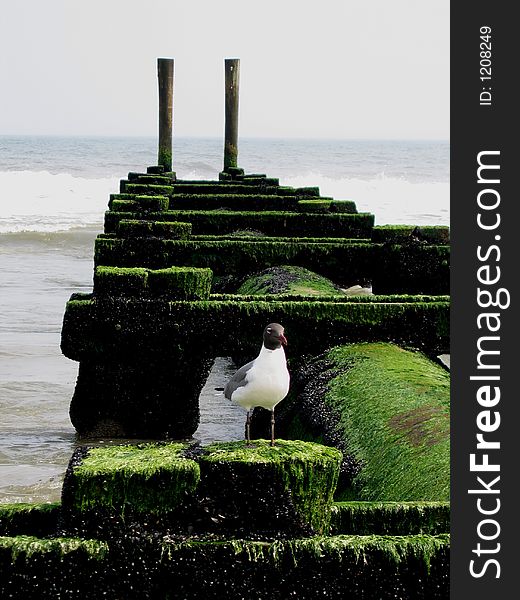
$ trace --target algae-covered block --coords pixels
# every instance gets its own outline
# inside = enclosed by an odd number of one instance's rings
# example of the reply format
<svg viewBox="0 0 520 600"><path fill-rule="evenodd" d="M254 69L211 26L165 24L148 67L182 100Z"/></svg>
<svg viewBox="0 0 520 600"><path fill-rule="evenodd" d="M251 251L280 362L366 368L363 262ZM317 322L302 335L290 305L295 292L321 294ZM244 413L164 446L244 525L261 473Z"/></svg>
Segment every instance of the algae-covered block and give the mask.
<svg viewBox="0 0 520 600"><path fill-rule="evenodd" d="M313 198L311 199L307 199L299 200L297 208L298 211L306 213L336 213L357 214L357 210L355 202L347 200L334 200L330 198Z"/></svg>
<svg viewBox="0 0 520 600"><path fill-rule="evenodd" d="M130 212L139 211L140 207L139 203L132 199L114 199L109 202L109 206L111 211L118 212Z"/></svg>
<svg viewBox="0 0 520 600"><path fill-rule="evenodd" d="M331 199L310 199L308 200L301 200L298 202L297 209L298 211L306 213L329 213L332 201Z"/></svg>
<svg viewBox="0 0 520 600"><path fill-rule="evenodd" d="M151 165L153 166L148 166L146 170L147 174L164 174L165 170L164 166L162 165Z"/></svg>
<svg viewBox="0 0 520 600"><path fill-rule="evenodd" d="M376 243L387 243L400 244L412 241L433 244L445 245L450 243L450 228L447 226L427 226L405 225L382 225L373 227L372 236L372 241Z"/></svg>
<svg viewBox="0 0 520 600"><path fill-rule="evenodd" d="M171 197L170 204L170 210L204 210L227 209L235 211L287 211L296 210L298 203L298 199L293 195L263 194L262 191L254 193L243 193L239 191L238 193L189 193L177 192Z"/></svg>
<svg viewBox="0 0 520 600"><path fill-rule="evenodd" d="M449 294L450 288L450 247L446 245L439 245L412 241L407 243L393 244L374 244L372 288L375 294L393 294L397 293L424 294Z"/></svg>
<svg viewBox="0 0 520 600"><path fill-rule="evenodd" d="M138 209L150 212L160 212L167 211L169 204L169 200L167 196L157 195L135 195L135 202L137 203ZM158 186L149 186L152 187L160 187Z"/></svg>
<svg viewBox="0 0 520 600"><path fill-rule="evenodd" d="M131 194L150 196L168 196L172 193L173 187L173 181L171 185L155 185L151 184L129 183L125 184L123 192Z"/></svg>
<svg viewBox="0 0 520 600"><path fill-rule="evenodd" d="M106 542L90 539L82 539L66 537L57 537L49 539L21 535L14 537L0 537L0 598L36 599L57 598L100 598L106 593L107 585L106 576L112 566L109 561L110 553Z"/></svg>
<svg viewBox="0 0 520 600"><path fill-rule="evenodd" d="M330 411L331 417L328 427L335 421L335 430L345 442L348 451L362 467L352 482L355 496L348 499L372 501L448 501L450 489L450 379L447 371L418 352L409 351L392 344L380 342L340 346L332 349L325 357L324 368L329 374L328 378L318 380L321 391L316 395L324 401L320 409L317 404L313 410ZM306 386L307 397L316 397L315 383L311 379ZM299 415L305 415L306 409L300 402Z"/></svg>
<svg viewBox="0 0 520 600"><path fill-rule="evenodd" d="M150 291L153 296L166 296L171 299L182 300L182 299L201 300L209 298L212 280L212 270L207 268L183 267L171 267L164 269L150 270L148 277Z"/></svg>
<svg viewBox="0 0 520 600"><path fill-rule="evenodd" d="M6 536L29 535L38 535L36 536L55 534L57 530L58 522L61 512L61 503L10 503L8 504L0 504L0 535Z"/></svg>
<svg viewBox="0 0 520 600"><path fill-rule="evenodd" d="M101 511L97 514L111 514L117 517L128 515L164 515L178 509L197 488L200 477L200 470L197 463L184 457L186 443L143 443L134 445L119 445L90 448L80 447L73 456L68 468L63 487L63 510L69 515L76 516L86 511Z"/></svg>
<svg viewBox="0 0 520 600"><path fill-rule="evenodd" d="M297 196L308 197L318 197L320 196L319 187L313 186L306 186L308 187L304 187L296 188L296 194Z"/></svg>
<svg viewBox="0 0 520 600"><path fill-rule="evenodd" d="M334 503L332 509L332 522L331 526L333 534L378 535L401 535L424 534L436 535L450 532L450 502L367 502L351 501Z"/></svg>
<svg viewBox="0 0 520 600"><path fill-rule="evenodd" d="M155 220L180 221L186 221L193 224L193 235L222 235L229 234L237 230L253 229L259 231L268 236L281 237L308 237L357 238L370 239L375 215L367 213L313 213L274 211L257 211L203 210L170 210L165 212L147 213L143 211L143 217ZM126 212L106 211L105 216L105 229L107 233L115 231L117 223L123 219L136 219L135 212L130 211Z"/></svg>
<svg viewBox="0 0 520 600"><path fill-rule="evenodd" d="M191 223L170 221L135 220L127 219L122 219L117 226L117 235L123 238L134 237L147 237L149 236L170 239L189 239L192 227Z"/></svg>
<svg viewBox="0 0 520 600"><path fill-rule="evenodd" d="M247 539L227 540L164 541L160 577L162 589L174 589L181 598L267 598L309 600L326 599L407 600L430 599L445 600L449 595L449 534L435 536L425 535L403 536L349 536L345 535L278 540L267 542Z"/></svg>
<svg viewBox="0 0 520 600"><path fill-rule="evenodd" d="M335 449L308 442L278 440L273 448L268 440L255 440L250 447L243 442L215 443L206 448L207 453L200 458L201 476L200 496L207 502L208 515L213 519L208 523L219 531L233 532L242 536L259 535L275 536L304 535L327 531L329 524L331 503L338 477L341 454Z"/></svg>
<svg viewBox="0 0 520 600"><path fill-rule="evenodd" d="M345 296L344 292L330 280L304 268L287 265L269 268L246 279L237 290L237 294L264 296L270 294L288 294L298 296Z"/></svg>
<svg viewBox="0 0 520 600"><path fill-rule="evenodd" d="M94 274L94 293L107 296L141 296L145 294L147 288L148 270L144 268L126 268L103 266L96 266Z"/></svg>
<svg viewBox="0 0 520 600"><path fill-rule="evenodd" d="M211 290L212 274L211 269L191 267L174 267L154 270L136 267L117 267L99 266L95 268L94 279L94 291L95 295L117 297L121 296L132 297L167 296L169 300L199 300L208 298Z"/></svg>
<svg viewBox="0 0 520 600"><path fill-rule="evenodd" d="M347 213L354 214L358 212L356 206L355 202L350 200L332 200L330 207L330 212Z"/></svg>

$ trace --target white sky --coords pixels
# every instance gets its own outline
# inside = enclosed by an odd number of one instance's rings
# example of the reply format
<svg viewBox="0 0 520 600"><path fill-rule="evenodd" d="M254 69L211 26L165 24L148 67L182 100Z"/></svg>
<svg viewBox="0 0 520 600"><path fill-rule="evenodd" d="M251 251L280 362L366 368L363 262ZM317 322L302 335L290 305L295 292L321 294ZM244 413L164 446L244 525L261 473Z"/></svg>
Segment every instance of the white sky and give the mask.
<svg viewBox="0 0 520 600"><path fill-rule="evenodd" d="M180 136L223 136L224 115L224 57L241 58L240 107L240 136L288 137L431 139L449 139L449 0L264 0L260 2L247 0L25 0L21 2L3 0L0 13L0 134L157 135L156 57L175 58L174 130Z"/></svg>

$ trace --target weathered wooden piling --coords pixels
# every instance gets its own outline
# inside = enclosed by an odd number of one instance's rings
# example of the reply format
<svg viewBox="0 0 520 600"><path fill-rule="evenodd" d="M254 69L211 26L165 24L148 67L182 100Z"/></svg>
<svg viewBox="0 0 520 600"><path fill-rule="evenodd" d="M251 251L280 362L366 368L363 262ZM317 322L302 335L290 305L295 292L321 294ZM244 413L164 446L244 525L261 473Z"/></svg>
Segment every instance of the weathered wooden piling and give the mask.
<svg viewBox="0 0 520 600"><path fill-rule="evenodd" d="M224 170L233 167L237 167L238 147L238 123L239 101L239 83L240 63L240 59L225 59L225 133L224 156Z"/></svg>
<svg viewBox="0 0 520 600"><path fill-rule="evenodd" d="M158 154L158 165L163 166L165 171L169 172L172 171L172 142L173 108L173 88L174 66L174 59L158 58L157 61L158 86L159 94L159 131Z"/></svg>

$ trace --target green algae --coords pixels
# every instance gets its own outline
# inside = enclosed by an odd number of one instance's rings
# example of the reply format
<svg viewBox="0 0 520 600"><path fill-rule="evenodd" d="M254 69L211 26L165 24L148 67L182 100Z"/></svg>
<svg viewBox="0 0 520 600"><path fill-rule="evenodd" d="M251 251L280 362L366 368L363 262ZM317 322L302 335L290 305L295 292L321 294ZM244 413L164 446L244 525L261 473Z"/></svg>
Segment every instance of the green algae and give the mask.
<svg viewBox="0 0 520 600"><path fill-rule="evenodd" d="M409 241L413 238L418 241L434 244L449 244L450 240L450 230L448 226L426 226L404 225L382 225L373 227L372 234L372 240L376 243L391 243L398 244Z"/></svg>
<svg viewBox="0 0 520 600"><path fill-rule="evenodd" d="M170 299L177 299L181 300L192 299L199 300L208 298L211 290L212 274L211 269L192 267L173 267L155 270L138 267L120 267L96 266L94 276L94 291L96 295L113 296L144 296L149 293L153 296L166 296Z"/></svg>
<svg viewBox="0 0 520 600"><path fill-rule="evenodd" d="M231 549L235 556L244 556L250 563L266 562L275 567L285 566L288 560L295 567L311 558L315 561L326 561L334 560L340 563L357 563L367 565L375 561L380 562L382 557L388 563L396 565L407 562L411 558L421 560L428 571L432 560L440 551L449 548L450 534L430 535L420 534L407 536L355 535L320 536L300 539L278 540L271 542L244 540L199 540L176 543L167 541L162 543L162 560L175 561L177 550L188 549L201 552Z"/></svg>
<svg viewBox="0 0 520 600"><path fill-rule="evenodd" d="M103 294L131 296L140 295L144 293L147 286L148 270L144 268L97 266L94 273L94 292L97 294Z"/></svg>
<svg viewBox="0 0 520 600"><path fill-rule="evenodd" d="M21 558L29 560L36 555L47 554L53 554L62 558L66 555L77 552L82 552L87 554L91 558L99 561L104 559L108 555L109 548L107 543L99 540L74 538L61 537L46 539L23 535L25 536L7 537L0 537L0 549L11 551L12 560L15 561Z"/></svg>
<svg viewBox="0 0 520 600"><path fill-rule="evenodd" d="M169 206L169 200L167 196L157 195L136 195L135 200L141 210L157 212L167 211ZM159 186L149 186L158 188Z"/></svg>
<svg viewBox="0 0 520 600"><path fill-rule="evenodd" d="M164 269L150 270L148 275L149 289L153 295L164 295L170 298L198 300L203 300L209 298L213 275L211 270L206 268L186 267L172 267Z"/></svg>
<svg viewBox="0 0 520 600"><path fill-rule="evenodd" d="M240 191L232 193L189 193L177 190L175 194L170 197L170 210L212 210L225 208L236 211L297 211L299 199L295 195L270 193L265 195L262 190L246 193Z"/></svg>
<svg viewBox="0 0 520 600"><path fill-rule="evenodd" d="M24 534L30 534L40 536L50 534L56 531L58 522L61 512L61 503L8 503L0 505L0 535L6 535L10 536Z"/></svg>
<svg viewBox="0 0 520 600"><path fill-rule="evenodd" d="M281 211L251 211L207 210L203 211L189 210L171 210L162 212L151 212L146 216L154 220L181 221L187 221L193 224L193 234L211 234L216 235L229 234L236 230L253 229L259 230L270 236L309 237L323 237L370 238L375 216L369 213L360 213L356 214L342 213L319 214ZM141 217L140 213L108 211L105 215L105 232L114 231L119 220L137 218Z"/></svg>
<svg viewBox="0 0 520 600"><path fill-rule="evenodd" d="M118 223L117 234L122 237L146 237L151 236L172 239L189 239L191 231L191 224L183 222L156 221L142 220L123 220Z"/></svg>
<svg viewBox="0 0 520 600"><path fill-rule="evenodd" d="M0 503L0 520L10 520L15 516L20 514L41 513L48 513L56 511L62 504L54 502L56 503Z"/></svg>
<svg viewBox="0 0 520 600"><path fill-rule="evenodd" d="M140 184L138 183L126 183L122 192L135 195L138 197L161 196L166 198L173 192L173 181L171 185Z"/></svg>
<svg viewBox="0 0 520 600"><path fill-rule="evenodd" d="M118 212L135 212L139 211L140 206L138 202L133 199L121 199L117 198L110 201L109 206L111 211Z"/></svg>
<svg viewBox="0 0 520 600"><path fill-rule="evenodd" d="M332 507L332 533L337 534L345 534L366 535L373 534L396 535L425 534L435 535L450 532L450 504L446 502L368 502L350 501L348 502L335 502Z"/></svg>
<svg viewBox="0 0 520 600"><path fill-rule="evenodd" d="M123 516L127 509L135 513L163 514L174 509L190 494L196 490L200 477L200 470L197 463L182 456L187 445L180 443L146 444L115 446L100 448L91 448L80 464L72 469L71 482L74 492L74 509L82 511L101 507L110 509Z"/></svg>
<svg viewBox="0 0 520 600"><path fill-rule="evenodd" d="M334 200L331 198L312 198L312 199L299 200L297 210L306 213L316 213L320 214L325 213L338 213L357 214L356 202L348 200Z"/></svg>
<svg viewBox="0 0 520 600"><path fill-rule="evenodd" d="M237 294L252 295L263 295L271 293L283 293L295 295L312 296L325 296L344 295L341 289L328 279L302 267L284 265L279 267L275 267L250 277L243 282L237 291ZM278 290L275 292L271 291L274 289Z"/></svg>
<svg viewBox="0 0 520 600"><path fill-rule="evenodd" d="M409 352L391 344L374 343L336 347L327 356L342 373L330 381L324 401L340 413L339 427L350 451L363 466L354 483L359 492L359 500L398 501L446 501L449 497L449 400L450 380L446 371L418 353Z"/></svg>
<svg viewBox="0 0 520 600"><path fill-rule="evenodd" d="M169 148L160 147L158 155L158 165L163 166L165 171L171 171L172 167L172 152Z"/></svg>
<svg viewBox="0 0 520 600"><path fill-rule="evenodd" d="M237 334L245 347L254 351L258 343L258 333L267 323L275 320L284 324L290 336L290 349L294 356L323 350L346 341L377 340L390 340L424 349L433 354L444 352L449 348L449 302L447 297L401 296L348 297L325 300L293 298L246 296L214 296L210 300L188 301L158 299L152 300L113 298L108 302L74 296L66 308L61 343L62 351L72 360L101 359L105 353L112 360L123 352L143 353L145 347L164 356L180 343L186 349L186 338L179 335L181 331L191 331L190 347L194 342L210 356L224 356L235 351ZM234 332L225 325L230 322L236 323ZM312 343L308 333L312 329ZM119 337L123 332L125 336L124 341Z"/></svg>
<svg viewBox="0 0 520 600"><path fill-rule="evenodd" d="M269 440L255 440L250 447L243 442L214 443L206 448L207 453L201 459L201 470L204 474L204 464L242 464L251 469L258 465L272 470L272 480L278 480L282 482L284 490L289 493L296 511L306 523L309 523L313 530L319 532L327 532L330 519L330 507L337 482L342 454L334 449L317 444L295 440L278 440L275 446L271 446Z"/></svg>

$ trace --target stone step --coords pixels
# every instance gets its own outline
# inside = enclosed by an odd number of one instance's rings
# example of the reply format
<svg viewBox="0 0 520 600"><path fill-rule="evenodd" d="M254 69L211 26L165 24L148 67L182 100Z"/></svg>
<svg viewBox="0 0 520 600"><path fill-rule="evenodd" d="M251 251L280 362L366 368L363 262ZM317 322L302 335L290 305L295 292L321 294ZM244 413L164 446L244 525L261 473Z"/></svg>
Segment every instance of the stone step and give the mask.
<svg viewBox="0 0 520 600"><path fill-rule="evenodd" d="M306 536L327 533L330 525L332 500L338 479L341 455L338 450L310 442L278 440L273 447L268 440L256 440L249 446L243 441L211 444L190 458L189 445L184 443L143 443L77 448L70 462L63 485L62 515L68 535L92 535L110 540L114 532L134 522L151 524L155 522L198 534L207 533L252 537Z"/></svg>
<svg viewBox="0 0 520 600"><path fill-rule="evenodd" d="M374 215L367 213L350 214L346 213L326 214L312 214L293 212L217 211L182 211L178 210L146 214L146 218L159 221L184 221L192 223L194 235L225 235L240 231L254 230L267 236L282 237L297 237L370 238L374 220ZM105 215L105 233L114 233L118 222L123 219L142 218L136 212L128 211L108 211Z"/></svg>

